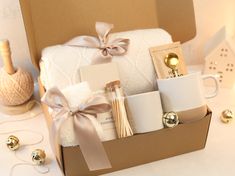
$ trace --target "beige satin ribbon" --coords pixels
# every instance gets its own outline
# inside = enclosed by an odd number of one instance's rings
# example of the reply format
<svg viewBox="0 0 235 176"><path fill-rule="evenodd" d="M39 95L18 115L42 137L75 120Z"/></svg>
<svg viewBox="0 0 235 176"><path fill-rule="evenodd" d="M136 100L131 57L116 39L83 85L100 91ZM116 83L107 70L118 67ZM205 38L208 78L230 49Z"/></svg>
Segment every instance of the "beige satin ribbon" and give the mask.
<svg viewBox="0 0 235 176"><path fill-rule="evenodd" d="M97 48L100 50L95 57L92 62L92 64L95 64L110 61L110 60L113 56L117 56L125 54L127 51L129 43L129 39L119 38L117 38L111 41L109 41L109 35L110 31L113 27L113 24L110 24L102 22L96 22L96 31L98 35L98 39L97 37L87 36L80 36L76 41L75 44L74 42L66 44L70 46L80 47L84 47Z"/></svg>
<svg viewBox="0 0 235 176"><path fill-rule="evenodd" d="M94 127L92 123L89 118L90 115L96 117L97 113L103 113L109 111L111 108L103 96L96 96L92 98L82 105L75 109L70 108L67 100L63 94L56 88L52 88L46 92L45 96L42 98L42 102L46 104L53 109L54 115L53 113L52 140L55 140L57 137L61 126L68 118L73 118L74 130L76 139L79 143L81 151L88 166L89 170L95 170L111 168L111 165L104 148Z"/></svg>

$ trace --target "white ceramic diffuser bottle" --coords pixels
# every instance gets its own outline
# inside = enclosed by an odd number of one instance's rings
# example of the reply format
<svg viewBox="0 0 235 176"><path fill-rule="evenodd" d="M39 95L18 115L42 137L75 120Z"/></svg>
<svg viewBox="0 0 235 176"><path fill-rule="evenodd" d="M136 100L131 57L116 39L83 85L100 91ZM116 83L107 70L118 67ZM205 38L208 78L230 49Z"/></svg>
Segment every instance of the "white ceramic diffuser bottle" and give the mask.
<svg viewBox="0 0 235 176"><path fill-rule="evenodd" d="M32 96L34 91L34 84L33 79L31 74L20 68L14 68L11 57L11 52L9 42L8 40L0 40L0 51L3 61L4 67L0 69L0 111L9 114L20 114L25 112L32 108L34 104L34 100L31 99Z"/></svg>

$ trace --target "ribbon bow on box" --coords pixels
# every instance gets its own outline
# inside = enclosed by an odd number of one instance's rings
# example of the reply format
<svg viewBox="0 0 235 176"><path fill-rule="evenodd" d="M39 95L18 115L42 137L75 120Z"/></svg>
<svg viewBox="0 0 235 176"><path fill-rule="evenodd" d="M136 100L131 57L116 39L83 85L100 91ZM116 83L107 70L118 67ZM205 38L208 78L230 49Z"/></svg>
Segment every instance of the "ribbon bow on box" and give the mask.
<svg viewBox="0 0 235 176"><path fill-rule="evenodd" d="M111 165L104 148L94 127L92 123L89 118L90 115L96 117L98 113L103 113L109 111L111 107L107 102L105 98L101 96L95 96L91 98L85 103L74 109L70 108L67 100L60 90L56 88L51 88L53 89L48 90L42 99L42 102L46 104L51 108L52 108L54 113L53 116L52 137L53 139L57 138L59 132L62 124L69 118L73 118L74 130L76 139L79 143L81 151L90 170L97 170L102 169L111 168Z"/></svg>
<svg viewBox="0 0 235 176"><path fill-rule="evenodd" d="M109 39L109 34L112 28L113 28L113 24L110 24L102 22L96 22L96 31L98 35L98 37L86 36L80 36L73 39L66 43L65 45L79 47L83 47L96 48L100 50L95 57L92 62L92 64L95 64L109 61L112 57L113 56L117 56L125 54L127 50L129 43L129 39L119 38L117 38L111 41Z"/></svg>

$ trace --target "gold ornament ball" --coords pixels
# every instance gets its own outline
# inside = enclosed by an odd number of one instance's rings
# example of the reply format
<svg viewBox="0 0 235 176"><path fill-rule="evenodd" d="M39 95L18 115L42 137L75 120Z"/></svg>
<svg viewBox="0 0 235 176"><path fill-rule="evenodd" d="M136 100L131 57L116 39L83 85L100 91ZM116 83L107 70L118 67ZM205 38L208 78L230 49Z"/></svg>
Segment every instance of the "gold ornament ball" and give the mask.
<svg viewBox="0 0 235 176"><path fill-rule="evenodd" d="M17 150L19 148L20 144L19 145L19 140L16 136L12 135L10 135L7 139L6 144L9 149L13 151Z"/></svg>
<svg viewBox="0 0 235 176"><path fill-rule="evenodd" d="M32 160L35 164L40 165L44 164L45 163L46 155L45 151L40 149L36 149L32 152L31 157L32 155Z"/></svg>
<svg viewBox="0 0 235 176"><path fill-rule="evenodd" d="M234 114L231 110L227 109L223 111L220 117L221 121L224 123L230 123L234 117Z"/></svg>
<svg viewBox="0 0 235 176"><path fill-rule="evenodd" d="M164 114L163 117L163 123L165 127L172 128L178 125L179 124L179 120L178 115L174 112L168 112Z"/></svg>

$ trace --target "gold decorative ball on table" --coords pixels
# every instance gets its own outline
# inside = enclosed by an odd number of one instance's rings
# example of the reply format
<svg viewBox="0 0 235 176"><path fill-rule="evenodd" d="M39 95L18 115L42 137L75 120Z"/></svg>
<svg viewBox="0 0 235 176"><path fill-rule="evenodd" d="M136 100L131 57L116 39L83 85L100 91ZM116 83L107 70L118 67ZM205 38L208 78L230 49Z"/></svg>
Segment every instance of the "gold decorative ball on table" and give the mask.
<svg viewBox="0 0 235 176"><path fill-rule="evenodd" d="M221 114L220 118L223 123L230 123L234 117L234 114L231 110L227 109L225 110L221 113Z"/></svg>
<svg viewBox="0 0 235 176"><path fill-rule="evenodd" d="M16 136L12 135L10 135L7 139L6 144L9 149L13 151L17 150L18 149L20 145L19 140Z"/></svg>
<svg viewBox="0 0 235 176"><path fill-rule="evenodd" d="M8 40L1 40L0 43L0 52L2 56L4 67L0 69L0 102L1 106L0 107L1 111L2 111L8 114L18 114L23 113L31 109L34 104L33 102L34 102L31 98L33 94L34 90L34 82L31 74L21 68L15 69L12 63L10 47L9 42Z"/></svg>
<svg viewBox="0 0 235 176"><path fill-rule="evenodd" d="M46 155L45 151L40 149L37 149L33 151L31 155L32 156L32 160L36 165L40 165L44 164L46 159Z"/></svg>

